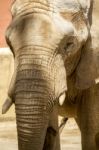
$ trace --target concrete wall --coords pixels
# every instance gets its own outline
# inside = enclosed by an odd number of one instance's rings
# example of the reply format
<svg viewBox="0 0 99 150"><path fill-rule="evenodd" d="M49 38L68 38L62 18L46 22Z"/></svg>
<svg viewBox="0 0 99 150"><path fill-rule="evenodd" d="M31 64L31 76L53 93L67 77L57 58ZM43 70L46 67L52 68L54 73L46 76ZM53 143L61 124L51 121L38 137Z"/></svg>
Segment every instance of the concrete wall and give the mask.
<svg viewBox="0 0 99 150"><path fill-rule="evenodd" d="M8 49L10 48L0 48L0 120L6 119L10 119L8 118L13 119L11 118L15 117L15 112L14 114L15 110L14 112L14 106L8 111L6 115L2 115L1 113L2 107L2 105L5 100L7 96L7 93L10 81L13 71L14 63L13 56L10 50Z"/></svg>

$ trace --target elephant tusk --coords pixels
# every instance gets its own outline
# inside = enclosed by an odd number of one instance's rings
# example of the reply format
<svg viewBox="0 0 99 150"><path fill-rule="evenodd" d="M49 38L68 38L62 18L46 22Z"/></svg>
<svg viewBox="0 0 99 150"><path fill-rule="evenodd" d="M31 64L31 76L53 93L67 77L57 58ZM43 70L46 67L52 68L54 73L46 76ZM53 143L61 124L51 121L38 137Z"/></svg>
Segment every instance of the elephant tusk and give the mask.
<svg viewBox="0 0 99 150"><path fill-rule="evenodd" d="M66 93L64 92L59 98L59 102L60 106L62 106L64 102L66 97Z"/></svg>
<svg viewBox="0 0 99 150"><path fill-rule="evenodd" d="M4 114L8 111L11 106L12 106L13 102L11 99L11 98L8 97L4 103L2 107L2 114Z"/></svg>

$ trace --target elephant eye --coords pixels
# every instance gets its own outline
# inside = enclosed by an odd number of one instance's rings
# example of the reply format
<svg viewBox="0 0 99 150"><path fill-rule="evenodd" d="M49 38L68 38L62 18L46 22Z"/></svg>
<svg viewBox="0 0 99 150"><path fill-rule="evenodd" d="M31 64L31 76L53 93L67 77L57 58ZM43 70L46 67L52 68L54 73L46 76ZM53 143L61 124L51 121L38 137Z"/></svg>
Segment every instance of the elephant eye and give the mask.
<svg viewBox="0 0 99 150"><path fill-rule="evenodd" d="M67 51L72 48L73 48L74 44L73 42L69 42L64 46L64 50Z"/></svg>

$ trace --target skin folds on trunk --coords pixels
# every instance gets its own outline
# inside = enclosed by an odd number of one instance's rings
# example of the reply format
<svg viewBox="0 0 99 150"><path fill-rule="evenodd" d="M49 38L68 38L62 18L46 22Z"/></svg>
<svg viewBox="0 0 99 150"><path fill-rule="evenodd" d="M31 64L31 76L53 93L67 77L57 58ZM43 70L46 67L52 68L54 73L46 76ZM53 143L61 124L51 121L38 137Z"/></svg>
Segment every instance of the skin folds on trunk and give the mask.
<svg viewBox="0 0 99 150"><path fill-rule="evenodd" d="M53 104L50 104L49 97L52 96L47 93L51 90L49 90L48 83L45 81L49 81L48 76L45 77L45 73L41 71L47 70L49 69L44 69L47 67L45 63L40 58L36 53L34 57L34 53L33 50L26 49L28 50L22 50L20 55L19 56L19 64L17 70L17 75L15 87L15 101L16 115L18 131L19 150L42 150L43 146L43 144L46 133L48 122L48 107L49 109L51 108L47 106ZM41 60L41 63L37 63L40 62Z"/></svg>
<svg viewBox="0 0 99 150"><path fill-rule="evenodd" d="M56 68L51 69L51 64L49 58L51 59L53 55L49 52L48 53L48 49L39 50L31 48L31 50L29 46L27 48L21 49L20 53L16 56L19 62L17 68L17 74L16 78L14 96L15 102L16 116L17 124L18 136L18 140L19 150L41 150L43 149L44 141L46 134L50 117L50 113L52 112L53 108L54 105L58 102L56 98L57 88L55 93L55 86L56 78L55 78L58 69ZM60 65L62 65L61 62Z"/></svg>
<svg viewBox="0 0 99 150"><path fill-rule="evenodd" d="M47 128L48 122L48 115L44 109L45 108L45 104L43 103L44 99L45 99L43 93L42 95L37 93L37 95L33 94L33 92L32 91L30 92L25 92L17 93L16 96L16 100L15 104L16 112L17 128L18 132L18 142L19 150L42 150ZM32 90L34 89L30 89Z"/></svg>

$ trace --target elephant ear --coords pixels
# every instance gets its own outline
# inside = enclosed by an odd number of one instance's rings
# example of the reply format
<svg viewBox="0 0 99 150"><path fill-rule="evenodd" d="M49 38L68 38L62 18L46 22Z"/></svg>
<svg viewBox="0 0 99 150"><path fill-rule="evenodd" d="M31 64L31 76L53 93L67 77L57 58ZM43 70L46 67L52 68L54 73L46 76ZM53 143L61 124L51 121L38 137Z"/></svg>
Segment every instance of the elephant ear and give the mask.
<svg viewBox="0 0 99 150"><path fill-rule="evenodd" d="M91 47L91 39L88 39L84 47L83 47L81 52L82 52L80 61L76 69L76 88L81 89L86 89L90 87L95 84L95 79L97 74L96 71L96 66L94 56L93 49Z"/></svg>
<svg viewBox="0 0 99 150"><path fill-rule="evenodd" d="M85 16L86 20L88 20L90 26L92 23L92 18L93 4L93 0L78 0L78 1Z"/></svg>
<svg viewBox="0 0 99 150"><path fill-rule="evenodd" d="M94 84L95 84L95 79L97 75L96 66L93 50L92 45L92 41L90 33L89 32L89 37L86 42L84 46L82 47L81 54L82 52L81 57L79 63L76 69L76 84L75 84L77 88L82 89L86 89L90 87ZM92 23L92 16L93 4L93 0L80 0L81 4L84 9L84 13L86 17L86 19L88 20L90 27Z"/></svg>

